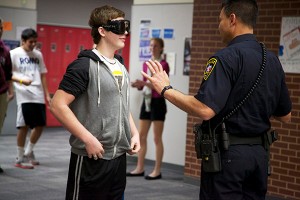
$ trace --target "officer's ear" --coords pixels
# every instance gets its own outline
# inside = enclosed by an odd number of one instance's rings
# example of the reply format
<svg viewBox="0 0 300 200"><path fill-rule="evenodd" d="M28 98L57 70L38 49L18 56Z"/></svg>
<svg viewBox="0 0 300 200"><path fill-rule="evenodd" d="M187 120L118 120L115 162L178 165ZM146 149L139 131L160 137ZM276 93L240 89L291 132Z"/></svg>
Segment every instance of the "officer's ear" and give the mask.
<svg viewBox="0 0 300 200"><path fill-rule="evenodd" d="M230 21L230 25L233 26L236 24L237 20L237 16L233 13L232 14L231 13L229 17Z"/></svg>

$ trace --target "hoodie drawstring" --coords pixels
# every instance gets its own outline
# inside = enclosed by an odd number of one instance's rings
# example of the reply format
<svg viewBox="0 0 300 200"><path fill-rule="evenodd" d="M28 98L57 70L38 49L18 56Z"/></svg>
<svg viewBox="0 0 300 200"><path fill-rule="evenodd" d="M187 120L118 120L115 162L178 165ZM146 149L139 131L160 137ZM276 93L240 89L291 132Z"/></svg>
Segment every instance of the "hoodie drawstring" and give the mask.
<svg viewBox="0 0 300 200"><path fill-rule="evenodd" d="M98 99L97 104L99 108L100 104L100 65L98 60L97 65L98 63L97 67L97 71L98 75L97 73L98 77L97 79L98 85Z"/></svg>

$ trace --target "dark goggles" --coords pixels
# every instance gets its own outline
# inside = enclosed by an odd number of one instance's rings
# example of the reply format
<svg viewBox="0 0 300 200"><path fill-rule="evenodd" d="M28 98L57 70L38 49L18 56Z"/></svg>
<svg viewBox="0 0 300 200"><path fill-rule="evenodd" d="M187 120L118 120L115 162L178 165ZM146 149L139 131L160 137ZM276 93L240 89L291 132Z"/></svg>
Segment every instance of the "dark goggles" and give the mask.
<svg viewBox="0 0 300 200"><path fill-rule="evenodd" d="M105 30L110 31L116 34L120 35L125 34L126 30L129 34L130 30L130 21L128 20L110 20L106 25L102 25L102 26Z"/></svg>

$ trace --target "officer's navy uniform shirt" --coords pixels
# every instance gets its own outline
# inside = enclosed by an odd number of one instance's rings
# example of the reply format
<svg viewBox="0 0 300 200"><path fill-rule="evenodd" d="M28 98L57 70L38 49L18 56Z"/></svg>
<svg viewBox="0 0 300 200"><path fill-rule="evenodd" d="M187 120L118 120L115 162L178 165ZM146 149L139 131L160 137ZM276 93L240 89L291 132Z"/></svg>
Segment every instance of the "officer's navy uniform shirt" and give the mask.
<svg viewBox="0 0 300 200"><path fill-rule="evenodd" d="M216 113L215 117L211 119L211 123L212 129L221 122L222 118L234 108L246 95L256 79L262 64L262 47L253 34L246 34L235 37L227 47L219 51L209 59L204 73L204 77L199 90L195 97L200 101L212 109ZM288 114L291 110L291 102L285 82L285 75L281 65L276 55L271 52L267 51L267 59L265 68L260 82L252 94L241 108L231 117L225 121L227 133L243 136L252 136L259 135L267 131L271 126L269 120L271 116L283 116Z"/></svg>

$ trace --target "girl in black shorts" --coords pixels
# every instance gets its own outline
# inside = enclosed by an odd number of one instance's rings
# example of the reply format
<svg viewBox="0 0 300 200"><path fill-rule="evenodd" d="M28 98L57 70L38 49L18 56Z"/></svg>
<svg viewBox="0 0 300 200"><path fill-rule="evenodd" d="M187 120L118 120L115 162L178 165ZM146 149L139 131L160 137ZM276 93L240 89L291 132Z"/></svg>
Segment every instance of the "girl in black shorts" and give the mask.
<svg viewBox="0 0 300 200"><path fill-rule="evenodd" d="M139 120L140 118L139 128L141 148L138 154L138 160L136 168L132 171L127 173L127 176L144 176L144 161L147 149L147 138L148 132L152 123L153 123L154 140L156 149L156 157L155 166L152 172L144 177L148 180L153 180L162 178L161 171L160 172L162 161L164 148L163 147L162 134L163 132L165 116L167 111L165 99L158 93L152 89L151 83L146 81L146 79L141 80L137 80L132 83L132 87L135 87L139 90L143 90L144 98L142 105ZM160 38L152 38L150 41L150 50L152 54L152 60L158 60L161 64L166 73L169 74L169 65L162 57L163 50L164 46L164 41ZM143 65L143 72L147 73L148 68L145 62Z"/></svg>

